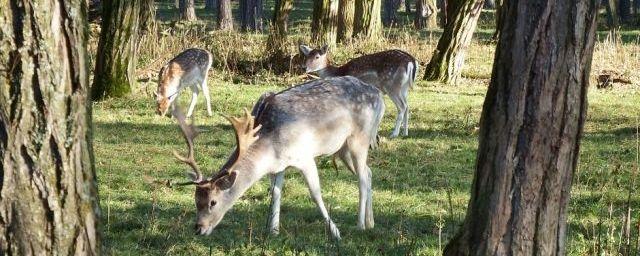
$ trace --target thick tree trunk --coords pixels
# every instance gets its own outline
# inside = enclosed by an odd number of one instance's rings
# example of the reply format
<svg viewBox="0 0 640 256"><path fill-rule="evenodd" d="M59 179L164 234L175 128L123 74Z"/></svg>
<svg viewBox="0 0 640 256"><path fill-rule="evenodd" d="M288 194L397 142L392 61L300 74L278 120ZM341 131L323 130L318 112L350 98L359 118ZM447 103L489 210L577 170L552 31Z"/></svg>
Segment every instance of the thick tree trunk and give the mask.
<svg viewBox="0 0 640 256"><path fill-rule="evenodd" d="M338 33L337 37L339 42L347 42L352 39L354 22L355 8L355 0L339 0L338 19Z"/></svg>
<svg viewBox="0 0 640 256"><path fill-rule="evenodd" d="M437 48L426 68L424 79L432 81L441 81L447 83L455 84L461 73L465 58L466 50L473 36L482 7L482 0L463 0L456 4L448 6L451 11L448 15L452 18L446 26L438 43Z"/></svg>
<svg viewBox="0 0 640 256"><path fill-rule="evenodd" d="M337 38L338 10L339 0L314 0L314 4L312 22L312 40L317 44L321 45L326 44L332 46L336 44Z"/></svg>
<svg viewBox="0 0 640 256"><path fill-rule="evenodd" d="M148 32L152 30L155 24L155 17L156 13L155 2L154 0L142 0L141 2L140 17L140 34L143 35L147 34Z"/></svg>
<svg viewBox="0 0 640 256"><path fill-rule="evenodd" d="M231 4L230 0L218 0L218 13L217 17L218 27L221 30L233 30L233 20L232 15Z"/></svg>
<svg viewBox="0 0 640 256"><path fill-rule="evenodd" d="M216 8L217 4L217 0L205 0L205 9L208 11L214 11Z"/></svg>
<svg viewBox="0 0 640 256"><path fill-rule="evenodd" d="M293 0L277 0L275 3L273 20L272 21L272 30L267 42L267 48L272 60L271 62L279 67L286 66L284 61L288 61L286 48L287 48L288 19L293 6Z"/></svg>
<svg viewBox="0 0 640 256"><path fill-rule="evenodd" d="M384 13L383 24L386 26L394 26L398 25L398 22L397 11L400 6L400 0L384 0Z"/></svg>
<svg viewBox="0 0 640 256"><path fill-rule="evenodd" d="M180 3L180 8L179 6L180 12L181 20L189 21L193 21L197 20L197 18L195 12L195 5L194 0L180 0L179 5Z"/></svg>
<svg viewBox="0 0 640 256"><path fill-rule="evenodd" d="M493 36L492 35L492 40L498 40L500 33L501 28L502 30L502 21L504 18L502 17L503 13L502 9L503 3L508 0L499 0L495 1L495 22L496 20L495 28L496 26Z"/></svg>
<svg viewBox="0 0 640 256"><path fill-rule="evenodd" d="M98 48L99 55L97 55L92 92L93 99L98 100L107 97L121 97L129 93L135 81L135 70L136 52L139 35L139 23L140 5L140 1L116 0L103 2L102 11L102 26Z"/></svg>
<svg viewBox="0 0 640 256"><path fill-rule="evenodd" d="M381 32L381 15L380 11L381 5L381 0L356 0L355 9L355 17L356 17L354 25L354 36L358 37L362 39L376 39L380 36Z"/></svg>
<svg viewBox="0 0 640 256"><path fill-rule="evenodd" d="M628 24L631 19L631 0L618 0L618 13L620 18L620 22L623 24Z"/></svg>
<svg viewBox="0 0 640 256"><path fill-rule="evenodd" d="M0 18L0 100L0 232L0 255L98 255L100 251L100 238L97 226L99 219L99 209L96 180L93 159L91 129L91 115L88 78L87 27L86 4L84 0L62 1L4 1Z"/></svg>
<svg viewBox="0 0 640 256"><path fill-rule="evenodd" d="M262 31L263 27L263 23L262 19L263 13L263 0L240 0L240 4L241 26L243 31Z"/></svg>
<svg viewBox="0 0 640 256"><path fill-rule="evenodd" d="M495 56L492 78L482 110L476 167L466 219L458 234L449 242L444 251L444 255L565 255L565 242L567 213L572 177L578 161L580 140L586 115L587 103L586 99L596 26L597 0L537 1L510 0L505 3L506 18Z"/></svg>
<svg viewBox="0 0 640 256"><path fill-rule="evenodd" d="M427 28L432 29L437 27L437 9L435 4L435 0L416 0L416 9L414 17L414 24L417 29Z"/></svg>

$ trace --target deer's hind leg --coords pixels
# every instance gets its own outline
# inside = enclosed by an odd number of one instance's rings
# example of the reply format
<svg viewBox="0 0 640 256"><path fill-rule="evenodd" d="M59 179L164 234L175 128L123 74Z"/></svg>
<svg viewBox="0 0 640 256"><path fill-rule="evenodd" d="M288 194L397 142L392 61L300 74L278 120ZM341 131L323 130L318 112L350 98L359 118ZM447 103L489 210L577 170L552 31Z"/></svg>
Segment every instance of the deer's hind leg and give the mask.
<svg viewBox="0 0 640 256"><path fill-rule="evenodd" d="M202 86L202 91L204 95L206 101L206 105L207 111L208 116L212 116L211 98L208 86L207 84L208 70L204 72L202 79L201 88Z"/></svg>
<svg viewBox="0 0 640 256"><path fill-rule="evenodd" d="M191 117L193 113L197 101L197 97L199 93L199 91L198 86L194 85L191 86L192 94L190 105L187 113L187 117Z"/></svg>
<svg viewBox="0 0 640 256"><path fill-rule="evenodd" d="M375 227L374 226L374 222L372 202L373 191L372 190L372 174L370 169L367 165L367 161L369 144L369 140L363 136L357 136L362 138L360 139L354 139L349 145L349 150L352 162L359 179L359 197L358 228L363 230Z"/></svg>

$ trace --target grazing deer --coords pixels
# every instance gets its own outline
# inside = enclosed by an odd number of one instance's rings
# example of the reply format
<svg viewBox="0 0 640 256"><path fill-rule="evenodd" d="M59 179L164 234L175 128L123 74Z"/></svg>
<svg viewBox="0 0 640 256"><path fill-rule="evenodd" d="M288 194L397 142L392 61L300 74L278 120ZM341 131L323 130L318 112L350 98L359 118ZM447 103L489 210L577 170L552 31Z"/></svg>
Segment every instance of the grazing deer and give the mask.
<svg viewBox="0 0 640 256"><path fill-rule="evenodd" d="M409 112L407 99L408 91L412 86L415 81L417 74L418 64L415 58L406 52L398 50L391 50L365 55L354 59L341 66L334 66L329 63L328 56L328 48L326 45L319 49L314 49L302 44L298 47L305 58L304 65L307 73L316 73L322 78L348 75L356 77L367 83L375 86L390 97L397 109L398 113L394 129L390 137L398 137L402 125L404 137L408 135L408 128Z"/></svg>
<svg viewBox="0 0 640 256"><path fill-rule="evenodd" d="M207 50L192 48L184 51L175 57L162 67L159 73L158 87L155 93L157 104L156 114L164 116L177 97L179 92L187 86L191 88L192 94L191 102L186 116L191 117L197 101L197 97L201 89L204 94L206 100L208 116L212 115L210 95L207 85L207 75L212 63L212 55Z"/></svg>
<svg viewBox="0 0 640 256"><path fill-rule="evenodd" d="M174 111L188 146L188 156L184 157L174 152L176 158L192 167L191 181L182 184L192 184L196 186L195 199L197 210L196 233L203 235L209 235L242 194L265 175L271 175L272 199L269 229L274 234L279 233L279 217L281 193L284 181L284 171L286 167L293 166L300 170L304 177L311 196L318 207L333 237L340 239L339 230L331 219L322 199L318 172L314 158L321 155L337 155L345 164L350 171L359 176L359 202L358 227L362 229L374 227L372 203L371 171L367 164L368 148L376 145L376 134L384 112L384 103L381 92L377 89L353 77L340 77L313 81L290 88L281 92L264 94L260 101L253 108L254 117L245 108L245 116L238 118L227 118L235 130L237 146L234 152L218 173L205 180L194 158L194 138L196 134L194 127L185 124L184 116L178 111Z"/></svg>

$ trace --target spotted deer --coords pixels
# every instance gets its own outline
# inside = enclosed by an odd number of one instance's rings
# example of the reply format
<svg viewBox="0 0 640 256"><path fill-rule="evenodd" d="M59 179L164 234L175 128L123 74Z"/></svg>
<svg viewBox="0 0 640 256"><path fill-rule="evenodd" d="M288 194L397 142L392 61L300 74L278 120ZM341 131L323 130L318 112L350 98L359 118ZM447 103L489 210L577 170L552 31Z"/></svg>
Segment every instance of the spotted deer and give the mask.
<svg viewBox="0 0 640 256"><path fill-rule="evenodd" d="M212 63L212 55L207 50L192 48L186 50L179 54L162 67L159 73L158 87L155 93L157 105L156 114L164 116L172 105L177 97L180 91L186 87L190 87L192 94L191 100L187 115L188 117L192 115L197 101L197 97L201 89L206 100L208 116L212 115L210 95L207 83L207 75Z"/></svg>
<svg viewBox="0 0 640 256"><path fill-rule="evenodd" d="M302 44L299 47L300 52L305 56L304 67L307 73L316 73L322 78L348 75L356 77L367 83L375 86L390 97L397 109L397 116L394 129L390 137L398 137L402 125L404 137L408 135L408 130L409 110L407 98L409 89L413 86L418 72L418 64L415 58L406 52L399 50L389 50L362 56L351 60L345 64L340 66L331 65L328 58L328 48L326 45L318 49L314 49Z"/></svg>
<svg viewBox="0 0 640 256"><path fill-rule="evenodd" d="M376 145L376 135L384 110L384 103L381 92L377 89L353 77L342 77L317 80L302 84L280 92L265 94L255 105L251 115L245 108L245 116L228 118L234 129L237 146L220 171L208 178L204 178L194 158L194 138L196 134L194 127L186 124L184 116L177 111L173 114L178 120L188 147L188 156L184 157L175 152L175 157L192 167L191 181L180 184L185 185L190 184L195 185L195 200L197 211L196 234L209 235L233 205L248 189L265 175L270 175L272 200L269 230L276 235L279 231L279 217L282 188L284 183L284 169L291 166L301 170L311 195L334 238L340 239L340 231L331 219L322 199L318 170L314 159L321 155L337 155L352 173L356 174L359 180L359 209L357 226L361 229L372 228L374 224L372 202L371 171L367 164L368 149Z"/></svg>

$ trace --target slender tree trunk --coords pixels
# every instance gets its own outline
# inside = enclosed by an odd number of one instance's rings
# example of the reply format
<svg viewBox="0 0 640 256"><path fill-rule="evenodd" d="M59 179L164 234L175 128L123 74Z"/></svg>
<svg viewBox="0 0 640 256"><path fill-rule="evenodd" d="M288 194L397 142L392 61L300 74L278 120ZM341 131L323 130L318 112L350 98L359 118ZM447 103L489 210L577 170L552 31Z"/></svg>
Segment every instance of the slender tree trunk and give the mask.
<svg viewBox="0 0 640 256"><path fill-rule="evenodd" d="M416 0L416 9L414 17L414 24L417 29L427 28L431 29L437 27L437 9L435 4L435 0Z"/></svg>
<svg viewBox="0 0 640 256"><path fill-rule="evenodd" d="M218 6L218 11L217 20L218 26L220 30L233 30L233 20L232 15L231 4L230 0L217 0Z"/></svg>
<svg viewBox="0 0 640 256"><path fill-rule="evenodd" d="M438 42L437 47L431 59L426 68L424 79L432 81L441 81L446 83L455 84L461 73L465 58L466 50L472 38L482 8L483 0L464 0L454 5L449 6L453 12L450 22L446 25L442 35Z"/></svg>
<svg viewBox="0 0 640 256"><path fill-rule="evenodd" d="M634 0L633 2L633 6L634 14L636 15L640 15L640 0Z"/></svg>
<svg viewBox="0 0 640 256"><path fill-rule="evenodd" d="M381 5L381 0L356 0L355 9L355 18L356 16L354 27L354 36L359 37L363 39L377 39L381 34L381 26L382 28L380 11Z"/></svg>
<svg viewBox="0 0 640 256"><path fill-rule="evenodd" d="M338 33L337 37L339 42L347 42L352 39L353 31L354 20L355 8L355 0L339 0L338 19Z"/></svg>
<svg viewBox="0 0 640 256"><path fill-rule="evenodd" d="M411 14L411 0L405 0L404 3L405 11L407 14Z"/></svg>
<svg viewBox="0 0 640 256"><path fill-rule="evenodd" d="M155 2L154 0L142 0L141 2L140 17L140 35L144 35L151 31L154 26L156 13Z"/></svg>
<svg viewBox="0 0 640 256"><path fill-rule="evenodd" d="M286 66L288 62L286 47L287 49L288 18L293 6L293 0L278 0L275 2L274 13L272 23L273 24L271 33L268 39L267 48L272 60L271 62L279 67ZM287 63L283 62L287 60Z"/></svg>
<svg viewBox="0 0 640 256"><path fill-rule="evenodd" d="M262 31L263 27L262 17L263 9L263 4L262 0L240 0L240 5L241 25L243 31Z"/></svg>
<svg viewBox="0 0 640 256"><path fill-rule="evenodd" d="M496 20L495 28L496 26L493 36L492 35L492 40L498 40L500 33L501 28L502 30L502 20L505 19L501 16L503 15L502 7L507 0L498 0L496 1L495 2L495 22Z"/></svg>
<svg viewBox="0 0 640 256"><path fill-rule="evenodd" d="M208 11L214 11L216 8L217 4L217 0L205 0L205 9Z"/></svg>
<svg viewBox="0 0 640 256"><path fill-rule="evenodd" d="M135 81L135 70L136 52L139 35L139 23L140 5L140 1L117 0L103 1L102 12L102 28L98 48L99 54L97 56L92 92L93 99L98 100L108 97L121 97L129 93Z"/></svg>
<svg viewBox="0 0 640 256"><path fill-rule="evenodd" d="M4 1L0 18L0 99L0 219L0 255L98 255L100 251L100 235L98 231L99 209L91 136L91 106L89 96L87 38L88 38L86 4L84 0L62 1Z"/></svg>
<svg viewBox="0 0 640 256"><path fill-rule="evenodd" d="M451 9L452 8L448 8L448 0L439 0L440 4L440 10L441 16L440 14L441 21L440 19L441 27L444 28L445 28L448 21L448 17L449 9Z"/></svg>
<svg viewBox="0 0 640 256"><path fill-rule="evenodd" d="M492 77L482 111L476 167L469 205L464 225L445 248L444 255L565 255L566 246L565 242L567 213L572 177L578 161L580 141L587 110L587 93L596 26L597 0L537 1L509 0L503 7L506 11L503 33L499 40L494 62Z"/></svg>
<svg viewBox="0 0 640 256"><path fill-rule="evenodd" d="M618 1L620 0L608 0L607 3L608 3L606 7L607 14L607 18L609 29L613 31L617 30L619 28L618 9L617 11L618 5Z"/></svg>
<svg viewBox="0 0 640 256"><path fill-rule="evenodd" d="M181 19L187 21L193 21L197 20L197 18L195 12L195 5L194 0L180 0L180 9Z"/></svg>
<svg viewBox="0 0 640 256"><path fill-rule="evenodd" d="M384 17L383 22L385 26L394 26L398 25L398 22L397 11L400 5L400 0L384 0Z"/></svg>
<svg viewBox="0 0 640 256"><path fill-rule="evenodd" d="M184 0L175 0L174 3L175 8L180 9L180 3Z"/></svg>
<svg viewBox="0 0 640 256"><path fill-rule="evenodd" d="M332 46L336 44L337 38L338 9L339 1L337 0L314 0L314 5L312 21L312 40L318 44L326 44Z"/></svg>
<svg viewBox="0 0 640 256"><path fill-rule="evenodd" d="M631 0L618 0L618 13L620 17L620 22L623 24L628 24L631 19Z"/></svg>

